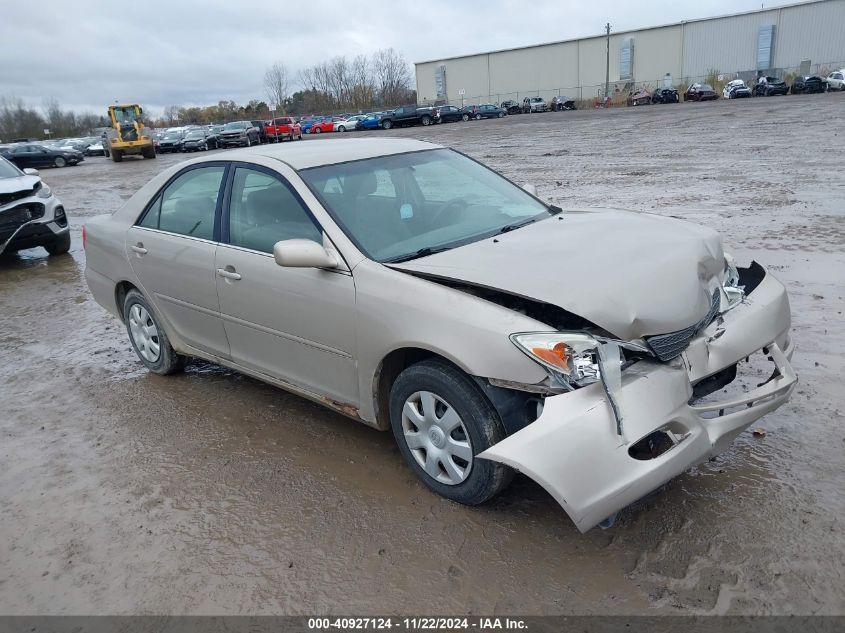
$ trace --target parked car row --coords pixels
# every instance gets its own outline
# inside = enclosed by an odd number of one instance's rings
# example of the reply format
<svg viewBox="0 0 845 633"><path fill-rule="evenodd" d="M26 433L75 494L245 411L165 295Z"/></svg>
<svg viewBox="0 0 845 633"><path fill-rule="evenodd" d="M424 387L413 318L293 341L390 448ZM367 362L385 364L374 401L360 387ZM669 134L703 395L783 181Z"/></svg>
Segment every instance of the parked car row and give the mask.
<svg viewBox="0 0 845 633"><path fill-rule="evenodd" d="M722 91L721 98L732 99L762 96L775 96L779 95L820 93L832 90L845 91L845 68L831 73L826 79L816 75L806 75L795 78L790 87L783 79L771 76L761 76L753 87L749 87L742 79L735 79L727 82ZM645 88L636 89L627 95L627 106L636 106L657 103L677 103L679 99L678 92L674 88L662 87L650 92ZM720 99L720 95L709 84L696 82L691 84L683 94L683 101L707 101Z"/></svg>

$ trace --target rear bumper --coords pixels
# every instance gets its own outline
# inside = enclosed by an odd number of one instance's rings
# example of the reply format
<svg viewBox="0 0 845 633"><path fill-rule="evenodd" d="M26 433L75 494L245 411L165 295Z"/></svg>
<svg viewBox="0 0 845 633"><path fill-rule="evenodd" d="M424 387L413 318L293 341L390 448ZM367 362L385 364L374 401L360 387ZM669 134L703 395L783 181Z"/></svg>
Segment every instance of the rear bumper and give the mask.
<svg viewBox="0 0 845 633"><path fill-rule="evenodd" d="M742 431L759 418L787 402L798 380L788 361L794 349L789 337L790 318L788 300L783 286L769 274L743 304L722 315L696 337L682 356L668 363L640 361L623 372L623 382L617 398L623 421L623 435L617 435L615 417L600 382L566 394L547 397L540 418L478 456L510 465L538 482L555 498L583 532L693 466L723 452ZM776 377L741 397L705 405L692 403L693 384L732 365L762 348L777 368ZM673 446L652 459L636 459L628 452L636 443L654 433L667 431L672 438Z"/></svg>

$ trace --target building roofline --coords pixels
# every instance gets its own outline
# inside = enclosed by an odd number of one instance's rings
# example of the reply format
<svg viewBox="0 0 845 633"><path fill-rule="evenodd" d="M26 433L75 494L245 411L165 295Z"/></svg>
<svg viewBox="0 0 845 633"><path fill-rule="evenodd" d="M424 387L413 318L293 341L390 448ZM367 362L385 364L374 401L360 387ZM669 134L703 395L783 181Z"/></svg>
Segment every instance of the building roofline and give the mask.
<svg viewBox="0 0 845 633"><path fill-rule="evenodd" d="M807 5L836 1L838 0L805 0L803 1L734 13L707 17L626 30L610 33L614 35L623 35L645 31L654 30L701 22L761 13ZM563 40L559 40L506 48L465 54L414 62L415 66L432 63L449 61L463 58L495 54L568 43L579 41L606 37L605 33L571 38Z"/></svg>

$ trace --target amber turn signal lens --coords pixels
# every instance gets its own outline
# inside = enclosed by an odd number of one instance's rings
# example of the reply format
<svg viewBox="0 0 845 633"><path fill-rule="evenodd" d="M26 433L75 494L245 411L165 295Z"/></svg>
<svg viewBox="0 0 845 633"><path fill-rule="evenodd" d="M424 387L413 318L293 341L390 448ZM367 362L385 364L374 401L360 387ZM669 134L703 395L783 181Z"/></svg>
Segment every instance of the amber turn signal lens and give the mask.
<svg viewBox="0 0 845 633"><path fill-rule="evenodd" d="M538 347L532 348L532 353L539 358L551 365L565 369L568 365L569 356L567 346L562 342L558 342L552 349L540 348Z"/></svg>

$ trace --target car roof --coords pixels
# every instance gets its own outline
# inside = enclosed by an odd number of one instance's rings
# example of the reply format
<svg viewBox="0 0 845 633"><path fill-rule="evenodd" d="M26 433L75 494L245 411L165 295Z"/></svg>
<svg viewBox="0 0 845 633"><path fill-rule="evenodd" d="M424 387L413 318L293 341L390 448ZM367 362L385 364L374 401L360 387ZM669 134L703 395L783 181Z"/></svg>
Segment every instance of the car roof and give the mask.
<svg viewBox="0 0 845 633"><path fill-rule="evenodd" d="M395 139L370 138L366 139L324 139L292 144L274 144L240 149L228 152L225 158L235 160L249 160L250 156L258 155L276 159L284 162L297 170L320 166L410 152L441 148L443 146L411 139ZM219 155L211 155L207 160L220 160Z"/></svg>

